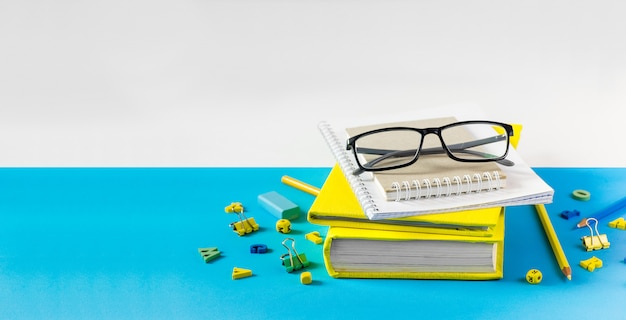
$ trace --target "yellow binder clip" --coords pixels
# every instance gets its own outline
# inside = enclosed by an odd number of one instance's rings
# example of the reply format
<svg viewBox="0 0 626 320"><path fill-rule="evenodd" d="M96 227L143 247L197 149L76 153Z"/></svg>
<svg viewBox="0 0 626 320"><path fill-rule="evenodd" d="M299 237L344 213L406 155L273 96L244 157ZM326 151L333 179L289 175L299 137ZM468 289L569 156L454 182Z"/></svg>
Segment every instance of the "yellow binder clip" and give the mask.
<svg viewBox="0 0 626 320"><path fill-rule="evenodd" d="M587 251L605 249L609 248L610 244L606 234L600 234L598 230L598 220L594 218L590 218L586 220L586 224L590 231L590 236L586 236L582 237L582 243L586 250ZM594 233L594 229L592 229L590 225L590 221L595 221L595 236Z"/></svg>
<svg viewBox="0 0 626 320"><path fill-rule="evenodd" d="M259 226L256 222L253 217L247 218L244 213L244 209L241 203L237 202L233 202L230 206L225 207L225 213L236 213L240 221L234 222L229 225L233 230L235 232L240 236L259 230Z"/></svg>

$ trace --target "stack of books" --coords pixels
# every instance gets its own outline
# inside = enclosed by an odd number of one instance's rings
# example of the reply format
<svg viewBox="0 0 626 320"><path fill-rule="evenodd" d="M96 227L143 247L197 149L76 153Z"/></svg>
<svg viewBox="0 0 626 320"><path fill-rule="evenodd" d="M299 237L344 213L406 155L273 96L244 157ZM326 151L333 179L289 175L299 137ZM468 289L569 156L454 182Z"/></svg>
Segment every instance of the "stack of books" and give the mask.
<svg viewBox="0 0 626 320"><path fill-rule="evenodd" d="M426 279L499 279L503 274L504 208L498 207L441 214L424 215L376 220L370 220L365 214L340 168L337 164L331 171L308 213L308 221L314 224L329 226L323 246L324 262L328 272L332 277L347 278L403 278Z"/></svg>
<svg viewBox="0 0 626 320"><path fill-rule="evenodd" d="M337 161L308 212L307 218L310 223L329 227L323 246L324 262L329 275L338 278L390 278L423 279L487 280L502 278L505 229L505 207L512 205L548 203L552 201L553 190L525 164L512 149L507 157L516 164L510 168L491 162L477 164L452 161L445 156L420 157L416 163L402 169L355 175L356 161L345 145L346 139L373 126L339 127L322 122L320 129ZM494 173L500 180L495 188L491 182L484 190L479 189L451 195L449 182L445 187L448 191L443 193L435 188L443 188L441 182L448 176L458 176L459 169ZM430 118L402 124L409 127L429 128L451 119ZM410 195L410 186L404 181L423 182L429 190ZM461 176L472 176L474 171L468 171ZM517 144L519 133L510 143ZM401 197L392 192L404 192ZM337 128L341 128L343 133L337 134ZM385 127L389 123L377 125Z"/></svg>

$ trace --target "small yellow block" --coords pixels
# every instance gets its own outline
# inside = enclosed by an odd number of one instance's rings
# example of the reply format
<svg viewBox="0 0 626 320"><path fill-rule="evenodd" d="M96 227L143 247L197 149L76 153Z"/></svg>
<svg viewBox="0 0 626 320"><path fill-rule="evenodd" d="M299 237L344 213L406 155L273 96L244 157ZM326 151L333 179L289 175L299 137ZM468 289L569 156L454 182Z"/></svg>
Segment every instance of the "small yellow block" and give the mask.
<svg viewBox="0 0 626 320"><path fill-rule="evenodd" d="M245 210L244 209L243 205L239 202L232 202L230 205L225 207L225 212L228 213L241 213Z"/></svg>
<svg viewBox="0 0 626 320"><path fill-rule="evenodd" d="M320 244L322 243L322 239L319 232L315 231L313 232L307 233L304 238L316 244Z"/></svg>
<svg viewBox="0 0 626 320"><path fill-rule="evenodd" d="M300 280L302 284L307 285L312 283L312 273L307 271L300 274Z"/></svg>
<svg viewBox="0 0 626 320"><path fill-rule="evenodd" d="M276 223L276 230L281 233L286 234L291 232L291 222L287 219L279 219Z"/></svg>
<svg viewBox="0 0 626 320"><path fill-rule="evenodd" d="M234 267L232 274L232 279L234 280L252 276L252 270L242 268Z"/></svg>
<svg viewBox="0 0 626 320"><path fill-rule="evenodd" d="M601 268L603 265L603 261L598 258L594 256L593 256L589 259L580 261L579 265L590 272L592 272L597 268Z"/></svg>
<svg viewBox="0 0 626 320"><path fill-rule="evenodd" d="M540 270L536 269L532 269L528 271L526 275L526 281L531 284L538 284L541 282L542 278L542 274Z"/></svg>
<svg viewBox="0 0 626 320"><path fill-rule="evenodd" d="M619 218L608 223L609 227L619 229L626 230L626 221L623 216Z"/></svg>

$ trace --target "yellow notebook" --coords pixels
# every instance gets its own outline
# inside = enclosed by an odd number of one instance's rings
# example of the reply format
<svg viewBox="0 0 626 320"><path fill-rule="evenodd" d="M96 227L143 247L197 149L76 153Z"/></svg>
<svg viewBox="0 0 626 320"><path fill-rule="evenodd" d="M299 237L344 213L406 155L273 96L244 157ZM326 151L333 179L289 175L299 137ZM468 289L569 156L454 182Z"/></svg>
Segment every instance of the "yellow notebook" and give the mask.
<svg viewBox="0 0 626 320"><path fill-rule="evenodd" d="M335 227L330 227L323 246L324 264L329 275L336 278L388 278L421 279L480 280L491 280L503 278L504 216L503 209L493 237L479 237L379 230Z"/></svg>
<svg viewBox="0 0 626 320"><path fill-rule="evenodd" d="M342 171L339 166L335 165L330 172L318 195L309 210L307 216L309 222L319 225L402 231L479 236L484 237L492 236L502 208L498 207L471 210L448 213L415 216L411 217L371 220L366 216Z"/></svg>

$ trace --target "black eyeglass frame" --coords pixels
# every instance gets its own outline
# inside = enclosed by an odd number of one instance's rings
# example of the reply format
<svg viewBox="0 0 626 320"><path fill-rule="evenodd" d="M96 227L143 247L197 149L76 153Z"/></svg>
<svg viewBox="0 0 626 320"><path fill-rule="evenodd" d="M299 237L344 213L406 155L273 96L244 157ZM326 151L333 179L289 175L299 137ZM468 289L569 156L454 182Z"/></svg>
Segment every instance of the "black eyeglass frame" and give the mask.
<svg viewBox="0 0 626 320"><path fill-rule="evenodd" d="M513 126L505 123L485 120L469 120L451 123L440 127L423 128L401 127L390 127L377 129L361 133L348 139L346 145L346 150L352 150L359 168L353 174L357 175L365 171L371 172L392 170L412 165L417 161L420 155L429 154L446 153L451 159L461 162L487 162L504 160L508 154L510 143L510 137L514 136ZM369 135L384 132L398 130L406 130L419 132L421 136L419 150L391 150L369 149L369 154L387 154L398 153L391 156L401 156L405 153L413 154L413 159L403 164L379 168L365 167L358 159L356 141L360 138ZM451 145L447 145L444 141L441 132L447 128L472 124L484 124L503 127L506 133L495 135L490 138ZM494 157L471 159L465 159L456 157L451 150L451 146L457 152L465 152L474 153L470 150L464 149L502 140L503 138L507 138L506 145L506 149L502 156ZM422 149L425 136L429 134L433 134L437 135L442 147ZM502 164L509 165L515 165L511 162ZM374 160L374 164L379 161Z"/></svg>

